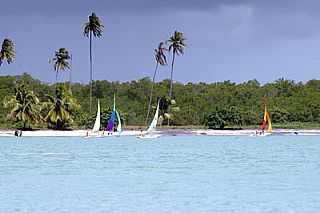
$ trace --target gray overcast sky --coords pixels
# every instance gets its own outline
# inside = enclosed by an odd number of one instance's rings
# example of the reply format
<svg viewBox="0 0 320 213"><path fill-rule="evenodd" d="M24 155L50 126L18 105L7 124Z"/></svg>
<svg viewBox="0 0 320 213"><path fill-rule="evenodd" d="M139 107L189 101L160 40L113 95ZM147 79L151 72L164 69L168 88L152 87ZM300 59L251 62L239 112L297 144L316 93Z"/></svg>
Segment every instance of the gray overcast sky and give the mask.
<svg viewBox="0 0 320 213"><path fill-rule="evenodd" d="M255 0L160 0L156 1L152 0L85 0L57 0L53 1L41 0L14 0L8 1L0 0L1 5L0 22L0 36L1 42L6 37L12 38L16 44L17 59L15 63L9 66L6 64L0 68L0 75L27 72L44 81L53 82L55 78L52 65L47 62L52 57L55 50L61 47L66 47L73 54L73 72L72 77L74 81L87 82L89 77L89 62L88 57L89 43L82 33L83 26L92 10L101 18L105 26L103 38L94 40L93 52L94 56L94 79L102 79L124 81L137 79L152 75L155 65L154 61L153 50L159 42L165 40L176 30L184 32L187 39L187 46L184 56L177 58L174 79L181 82L211 82L227 80L242 82L255 78L263 83L275 80L282 77L298 81L303 81L320 77L320 1L276 0L261 1ZM158 80L170 77L170 66L160 68ZM68 80L68 74L62 74L60 80Z"/></svg>

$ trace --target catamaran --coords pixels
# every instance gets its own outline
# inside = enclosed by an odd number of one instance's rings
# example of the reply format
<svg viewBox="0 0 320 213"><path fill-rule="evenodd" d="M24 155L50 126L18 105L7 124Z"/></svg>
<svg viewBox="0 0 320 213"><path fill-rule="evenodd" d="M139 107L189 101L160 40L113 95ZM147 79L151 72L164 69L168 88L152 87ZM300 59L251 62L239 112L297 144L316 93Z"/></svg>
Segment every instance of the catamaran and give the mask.
<svg viewBox="0 0 320 213"><path fill-rule="evenodd" d="M153 119L150 125L147 130L142 132L141 134L137 135L137 138L155 138L160 137L160 134L155 134L156 128L158 122L159 114L159 105L160 101L158 101L157 108Z"/></svg>
<svg viewBox="0 0 320 213"><path fill-rule="evenodd" d="M257 130L256 135L257 136L264 136L271 135L272 133L272 124L270 116L270 114L267 110L267 107L265 103L264 108L265 108L264 111L264 116L261 127L261 131L259 133ZM267 126L268 124L268 128L266 128Z"/></svg>
<svg viewBox="0 0 320 213"><path fill-rule="evenodd" d="M120 115L118 111L116 109L115 101L115 97L114 95L114 100L113 109L109 120L108 121L107 125L105 129L108 133L106 134L109 136L113 135L114 132L118 133L116 135L116 136L120 136L121 132L122 132L122 128ZM115 121L116 119L118 124L116 130L117 131L114 131L115 125Z"/></svg>

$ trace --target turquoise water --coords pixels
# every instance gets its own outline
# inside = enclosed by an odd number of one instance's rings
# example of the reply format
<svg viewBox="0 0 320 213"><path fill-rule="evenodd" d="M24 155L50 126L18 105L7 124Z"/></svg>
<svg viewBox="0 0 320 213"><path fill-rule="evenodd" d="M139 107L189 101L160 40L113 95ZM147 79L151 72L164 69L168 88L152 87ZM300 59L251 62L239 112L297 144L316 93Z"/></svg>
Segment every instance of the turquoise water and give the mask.
<svg viewBox="0 0 320 213"><path fill-rule="evenodd" d="M87 139L77 138L0 138L0 211L5 213L14 212L50 213L62 212L69 213L132 212L136 213L147 212L216 212L297 213L319 212L320 206L320 136L274 136L257 138L253 137L215 136L179 136L177 137L163 137L151 140L139 140L133 137Z"/></svg>

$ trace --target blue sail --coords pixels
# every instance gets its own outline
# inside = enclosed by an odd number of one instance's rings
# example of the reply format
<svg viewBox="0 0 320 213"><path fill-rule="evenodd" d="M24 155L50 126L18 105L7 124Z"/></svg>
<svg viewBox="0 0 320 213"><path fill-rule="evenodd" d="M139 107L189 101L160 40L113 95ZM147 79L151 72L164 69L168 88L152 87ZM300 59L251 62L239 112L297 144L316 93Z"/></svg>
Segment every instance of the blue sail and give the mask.
<svg viewBox="0 0 320 213"><path fill-rule="evenodd" d="M116 114L115 111L112 111L112 113L107 125L106 130L109 131L113 131L114 127L115 118Z"/></svg>

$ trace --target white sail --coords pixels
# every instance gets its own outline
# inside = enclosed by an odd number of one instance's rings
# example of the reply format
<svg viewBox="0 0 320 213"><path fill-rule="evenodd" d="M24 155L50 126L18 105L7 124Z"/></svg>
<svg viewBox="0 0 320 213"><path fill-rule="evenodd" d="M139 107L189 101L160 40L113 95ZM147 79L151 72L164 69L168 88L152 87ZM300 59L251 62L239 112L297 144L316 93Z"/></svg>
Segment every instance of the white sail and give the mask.
<svg viewBox="0 0 320 213"><path fill-rule="evenodd" d="M91 130L94 132L98 132L100 129L100 103L98 98L98 105L96 118L93 129Z"/></svg>
<svg viewBox="0 0 320 213"><path fill-rule="evenodd" d="M116 113L118 122L117 131L118 132L120 133L122 130L122 128L120 116L117 110Z"/></svg>
<svg viewBox="0 0 320 213"><path fill-rule="evenodd" d="M159 108L159 101L157 107L157 108L153 119L150 125L147 130L147 133L149 133L155 130L158 122Z"/></svg>

